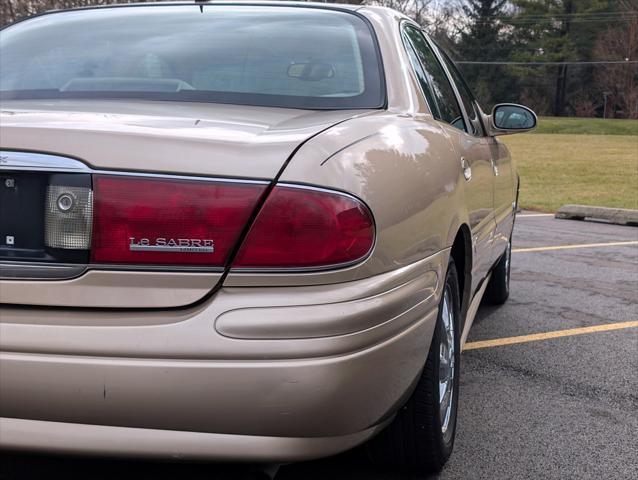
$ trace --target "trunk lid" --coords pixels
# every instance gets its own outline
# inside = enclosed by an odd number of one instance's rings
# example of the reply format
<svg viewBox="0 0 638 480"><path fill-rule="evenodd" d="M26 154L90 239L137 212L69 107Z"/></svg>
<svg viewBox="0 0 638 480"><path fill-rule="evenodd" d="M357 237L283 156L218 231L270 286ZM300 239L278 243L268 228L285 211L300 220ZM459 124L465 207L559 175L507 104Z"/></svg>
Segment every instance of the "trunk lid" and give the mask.
<svg viewBox="0 0 638 480"><path fill-rule="evenodd" d="M3 104L0 119L0 148L44 152L80 159L93 168L236 178L273 179L286 160L300 143L330 126L365 112L361 110L310 111L280 108L209 104L142 101L119 101L54 100L50 101L10 101Z"/></svg>
<svg viewBox="0 0 638 480"><path fill-rule="evenodd" d="M360 110L348 111L310 111L264 107L169 102L60 100L56 101L12 101L3 104L0 120L0 149L4 151L35 152L79 160L94 170L217 178L221 181L241 182L259 180L264 185L275 178L287 160L302 142L333 125L365 112ZM218 284L223 272L223 265L215 270L179 269L145 265L131 269L94 265L85 271L77 266L88 261L89 253L58 251L45 247L43 224L46 220L44 199L53 183L54 174L18 171L5 164L1 166L3 202L0 206L3 222L0 243L0 303L68 307L133 308L163 308L189 305L207 295ZM67 173L63 184L67 185L70 174L76 191L81 193L91 175L79 174ZM19 248L31 249L31 256L19 257ZM64 264L75 266L68 275L60 271ZM31 265L31 274L20 276L26 263ZM42 257L38 258L38 246L42 246Z"/></svg>

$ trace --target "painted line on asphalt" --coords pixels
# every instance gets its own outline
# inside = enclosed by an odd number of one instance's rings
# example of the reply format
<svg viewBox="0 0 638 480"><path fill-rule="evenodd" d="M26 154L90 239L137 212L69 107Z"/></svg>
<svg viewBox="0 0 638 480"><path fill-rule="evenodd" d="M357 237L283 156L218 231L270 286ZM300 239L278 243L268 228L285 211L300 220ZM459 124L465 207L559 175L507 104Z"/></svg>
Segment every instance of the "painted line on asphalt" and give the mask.
<svg viewBox="0 0 638 480"><path fill-rule="evenodd" d="M567 249L590 248L604 247L619 246L638 245L638 241L624 241L620 242L593 243L589 244L574 244L568 245L550 246L542 247L522 248L512 249L512 253L521 253L536 252Z"/></svg>
<svg viewBox="0 0 638 480"><path fill-rule="evenodd" d="M537 217L553 217L556 215L552 213L540 213L538 214L520 214L516 215L516 218Z"/></svg>
<svg viewBox="0 0 638 480"><path fill-rule="evenodd" d="M564 337L593 333L617 330L631 328L638 328L638 321L624 322L605 324L579 328L553 331L542 333L488 340L469 342L464 345L463 351L501 346L508 345L525 343Z"/></svg>

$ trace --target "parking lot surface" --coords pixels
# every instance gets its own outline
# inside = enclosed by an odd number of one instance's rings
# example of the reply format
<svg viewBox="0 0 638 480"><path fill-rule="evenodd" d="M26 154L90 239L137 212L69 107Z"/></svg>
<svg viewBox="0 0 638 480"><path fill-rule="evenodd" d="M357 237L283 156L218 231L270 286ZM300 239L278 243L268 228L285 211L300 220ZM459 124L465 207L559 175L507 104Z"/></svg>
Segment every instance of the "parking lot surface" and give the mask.
<svg viewBox="0 0 638 480"><path fill-rule="evenodd" d="M510 300L502 307L481 306L463 354L458 429L454 454L443 472L431 479L638 479L638 274L638 228L564 220L524 211L517 219L514 235ZM203 479L233 480L256 478L242 468L205 464L174 464L18 454L4 454L0 459L0 479L44 478L73 478L108 479L117 478L198 480ZM281 467L276 480L415 480L421 477L367 467L357 453L341 457ZM556 245L570 248L552 249ZM541 338L528 336L542 333ZM583 327L596 327L583 332Z"/></svg>

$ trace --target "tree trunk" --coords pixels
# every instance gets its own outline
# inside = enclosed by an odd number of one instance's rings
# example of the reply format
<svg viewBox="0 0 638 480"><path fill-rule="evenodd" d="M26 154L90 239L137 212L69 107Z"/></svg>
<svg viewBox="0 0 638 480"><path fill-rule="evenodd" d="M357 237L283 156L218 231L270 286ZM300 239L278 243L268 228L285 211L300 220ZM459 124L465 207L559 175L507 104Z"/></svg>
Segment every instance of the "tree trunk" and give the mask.
<svg viewBox="0 0 638 480"><path fill-rule="evenodd" d="M554 107L554 116L562 116L565 114L566 92L567 83L568 65L562 65L558 67ZM567 37L570 30L570 17L569 15L573 13L573 4L572 0L565 0L564 7L564 13L566 14L563 27L560 37ZM561 61L567 60L564 56Z"/></svg>
<svg viewBox="0 0 638 480"><path fill-rule="evenodd" d="M562 65L558 67L558 72L556 86L556 91L554 109L554 116L563 116L565 112L566 94L567 81L568 67L567 65Z"/></svg>

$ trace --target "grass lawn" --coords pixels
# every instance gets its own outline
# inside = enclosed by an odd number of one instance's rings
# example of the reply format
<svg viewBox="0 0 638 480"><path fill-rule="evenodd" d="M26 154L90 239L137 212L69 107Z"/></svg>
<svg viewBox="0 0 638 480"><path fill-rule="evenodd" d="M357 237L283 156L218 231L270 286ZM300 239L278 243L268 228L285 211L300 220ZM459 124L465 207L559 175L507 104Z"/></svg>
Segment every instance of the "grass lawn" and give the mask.
<svg viewBox="0 0 638 480"><path fill-rule="evenodd" d="M638 121L558 118L540 118L538 133L513 135L499 137L509 148L521 178L520 204L522 208L552 212L565 204L577 204L638 209ZM599 128L599 122L612 122Z"/></svg>
<svg viewBox="0 0 638 480"><path fill-rule="evenodd" d="M638 136L638 120L611 119L589 118L561 117L540 117L538 127L533 133L538 134L581 134L604 135L631 135Z"/></svg>

